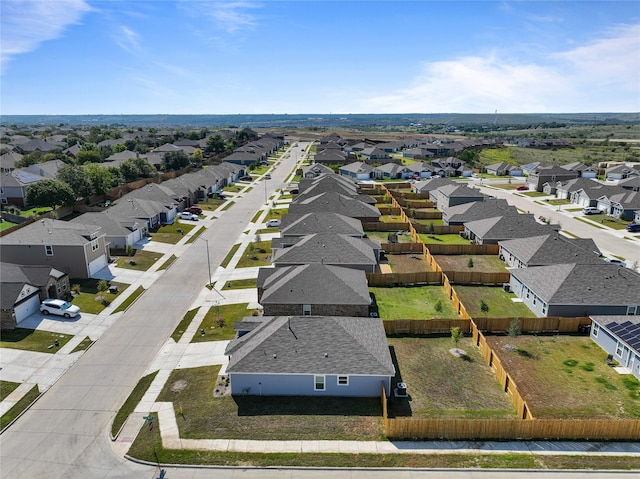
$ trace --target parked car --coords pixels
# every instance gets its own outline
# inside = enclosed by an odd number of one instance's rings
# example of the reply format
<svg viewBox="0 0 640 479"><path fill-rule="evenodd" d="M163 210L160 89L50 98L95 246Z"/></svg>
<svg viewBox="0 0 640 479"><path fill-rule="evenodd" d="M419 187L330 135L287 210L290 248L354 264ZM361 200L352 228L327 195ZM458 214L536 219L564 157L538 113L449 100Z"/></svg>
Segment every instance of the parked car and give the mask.
<svg viewBox="0 0 640 479"><path fill-rule="evenodd" d="M184 212L179 213L179 218L182 219L187 220L198 221L199 219L198 215L187 211L182 211Z"/></svg>
<svg viewBox="0 0 640 479"><path fill-rule="evenodd" d="M239 181L249 181L249 182L253 181L253 178L250 176L243 176L239 178Z"/></svg>
<svg viewBox="0 0 640 479"><path fill-rule="evenodd" d="M640 223L631 223L626 225L626 231L631 232L640 232Z"/></svg>
<svg viewBox="0 0 640 479"><path fill-rule="evenodd" d="M191 206L187 208L184 210L187 212L189 212L197 215L201 215L203 212L201 208L197 206Z"/></svg>
<svg viewBox="0 0 640 479"><path fill-rule="evenodd" d="M624 267L626 267L626 263L623 261L618 259L612 258L608 258L608 257L604 259L606 262Z"/></svg>
<svg viewBox="0 0 640 479"><path fill-rule="evenodd" d="M274 219L267 221L266 226L269 228L276 227L280 227L281 223L281 220Z"/></svg>
<svg viewBox="0 0 640 479"><path fill-rule="evenodd" d="M524 191L529 189L528 186L524 185L521 185L516 188L517 191Z"/></svg>
<svg viewBox="0 0 640 479"><path fill-rule="evenodd" d="M598 208L594 207L585 207L584 209L583 207L583 212L585 215L600 214L601 212Z"/></svg>
<svg viewBox="0 0 640 479"><path fill-rule="evenodd" d="M77 316L80 312L80 308L68 302L62 300L56 299L45 299L40 306L40 310L46 315L50 314L62 316L68 318Z"/></svg>

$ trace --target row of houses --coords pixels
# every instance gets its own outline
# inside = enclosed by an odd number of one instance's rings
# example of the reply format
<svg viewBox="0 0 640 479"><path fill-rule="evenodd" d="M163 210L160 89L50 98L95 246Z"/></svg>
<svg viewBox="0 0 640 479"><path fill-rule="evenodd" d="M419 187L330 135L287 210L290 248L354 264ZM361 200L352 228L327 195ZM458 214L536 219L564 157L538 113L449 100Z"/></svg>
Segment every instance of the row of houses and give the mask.
<svg viewBox="0 0 640 479"><path fill-rule="evenodd" d="M283 217L279 237L272 240L273 267L260 269L257 282L258 300L264 308L264 316L247 318L236 324L238 338L229 344L226 350L232 395L295 395L379 397L382 386L388 396L391 392L391 381L395 374L382 321L369 315L371 302L366 275L379 270L380 244L366 238L362 222L377 222L380 215L371 197L359 194L357 184L341 177L322 165L313 165L304 169L298 194Z"/></svg>

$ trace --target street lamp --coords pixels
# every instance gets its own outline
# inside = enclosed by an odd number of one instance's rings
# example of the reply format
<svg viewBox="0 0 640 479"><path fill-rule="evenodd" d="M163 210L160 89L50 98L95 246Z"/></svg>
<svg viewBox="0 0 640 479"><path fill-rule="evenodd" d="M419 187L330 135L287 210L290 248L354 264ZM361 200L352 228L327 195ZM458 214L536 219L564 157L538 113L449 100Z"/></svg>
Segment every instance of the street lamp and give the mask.
<svg viewBox="0 0 640 479"><path fill-rule="evenodd" d="M268 181L266 177L264 179L264 185L265 201L265 205L269 204L268 203L267 190L267 181Z"/></svg>

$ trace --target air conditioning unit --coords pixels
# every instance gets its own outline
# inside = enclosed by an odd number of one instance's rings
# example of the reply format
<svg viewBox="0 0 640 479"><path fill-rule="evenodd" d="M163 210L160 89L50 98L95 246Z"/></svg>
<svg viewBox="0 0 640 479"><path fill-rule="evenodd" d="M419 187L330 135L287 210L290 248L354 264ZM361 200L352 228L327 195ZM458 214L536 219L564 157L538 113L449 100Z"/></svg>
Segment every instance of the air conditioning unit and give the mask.
<svg viewBox="0 0 640 479"><path fill-rule="evenodd" d="M398 382L395 391L395 396L398 397L407 397L407 387L406 383L402 382Z"/></svg>
<svg viewBox="0 0 640 479"><path fill-rule="evenodd" d="M506 292L511 292L511 287L510 283L503 283L503 290Z"/></svg>

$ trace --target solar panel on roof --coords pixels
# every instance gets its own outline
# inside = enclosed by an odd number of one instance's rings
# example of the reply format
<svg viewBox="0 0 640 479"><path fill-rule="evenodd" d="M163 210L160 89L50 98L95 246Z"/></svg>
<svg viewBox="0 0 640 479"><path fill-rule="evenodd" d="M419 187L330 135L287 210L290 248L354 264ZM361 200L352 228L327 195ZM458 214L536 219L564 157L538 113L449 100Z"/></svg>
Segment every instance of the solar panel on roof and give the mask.
<svg viewBox="0 0 640 479"><path fill-rule="evenodd" d="M28 184L36 182L41 180L45 178L38 175L24 171L14 171L14 177L19 181L24 184Z"/></svg>

